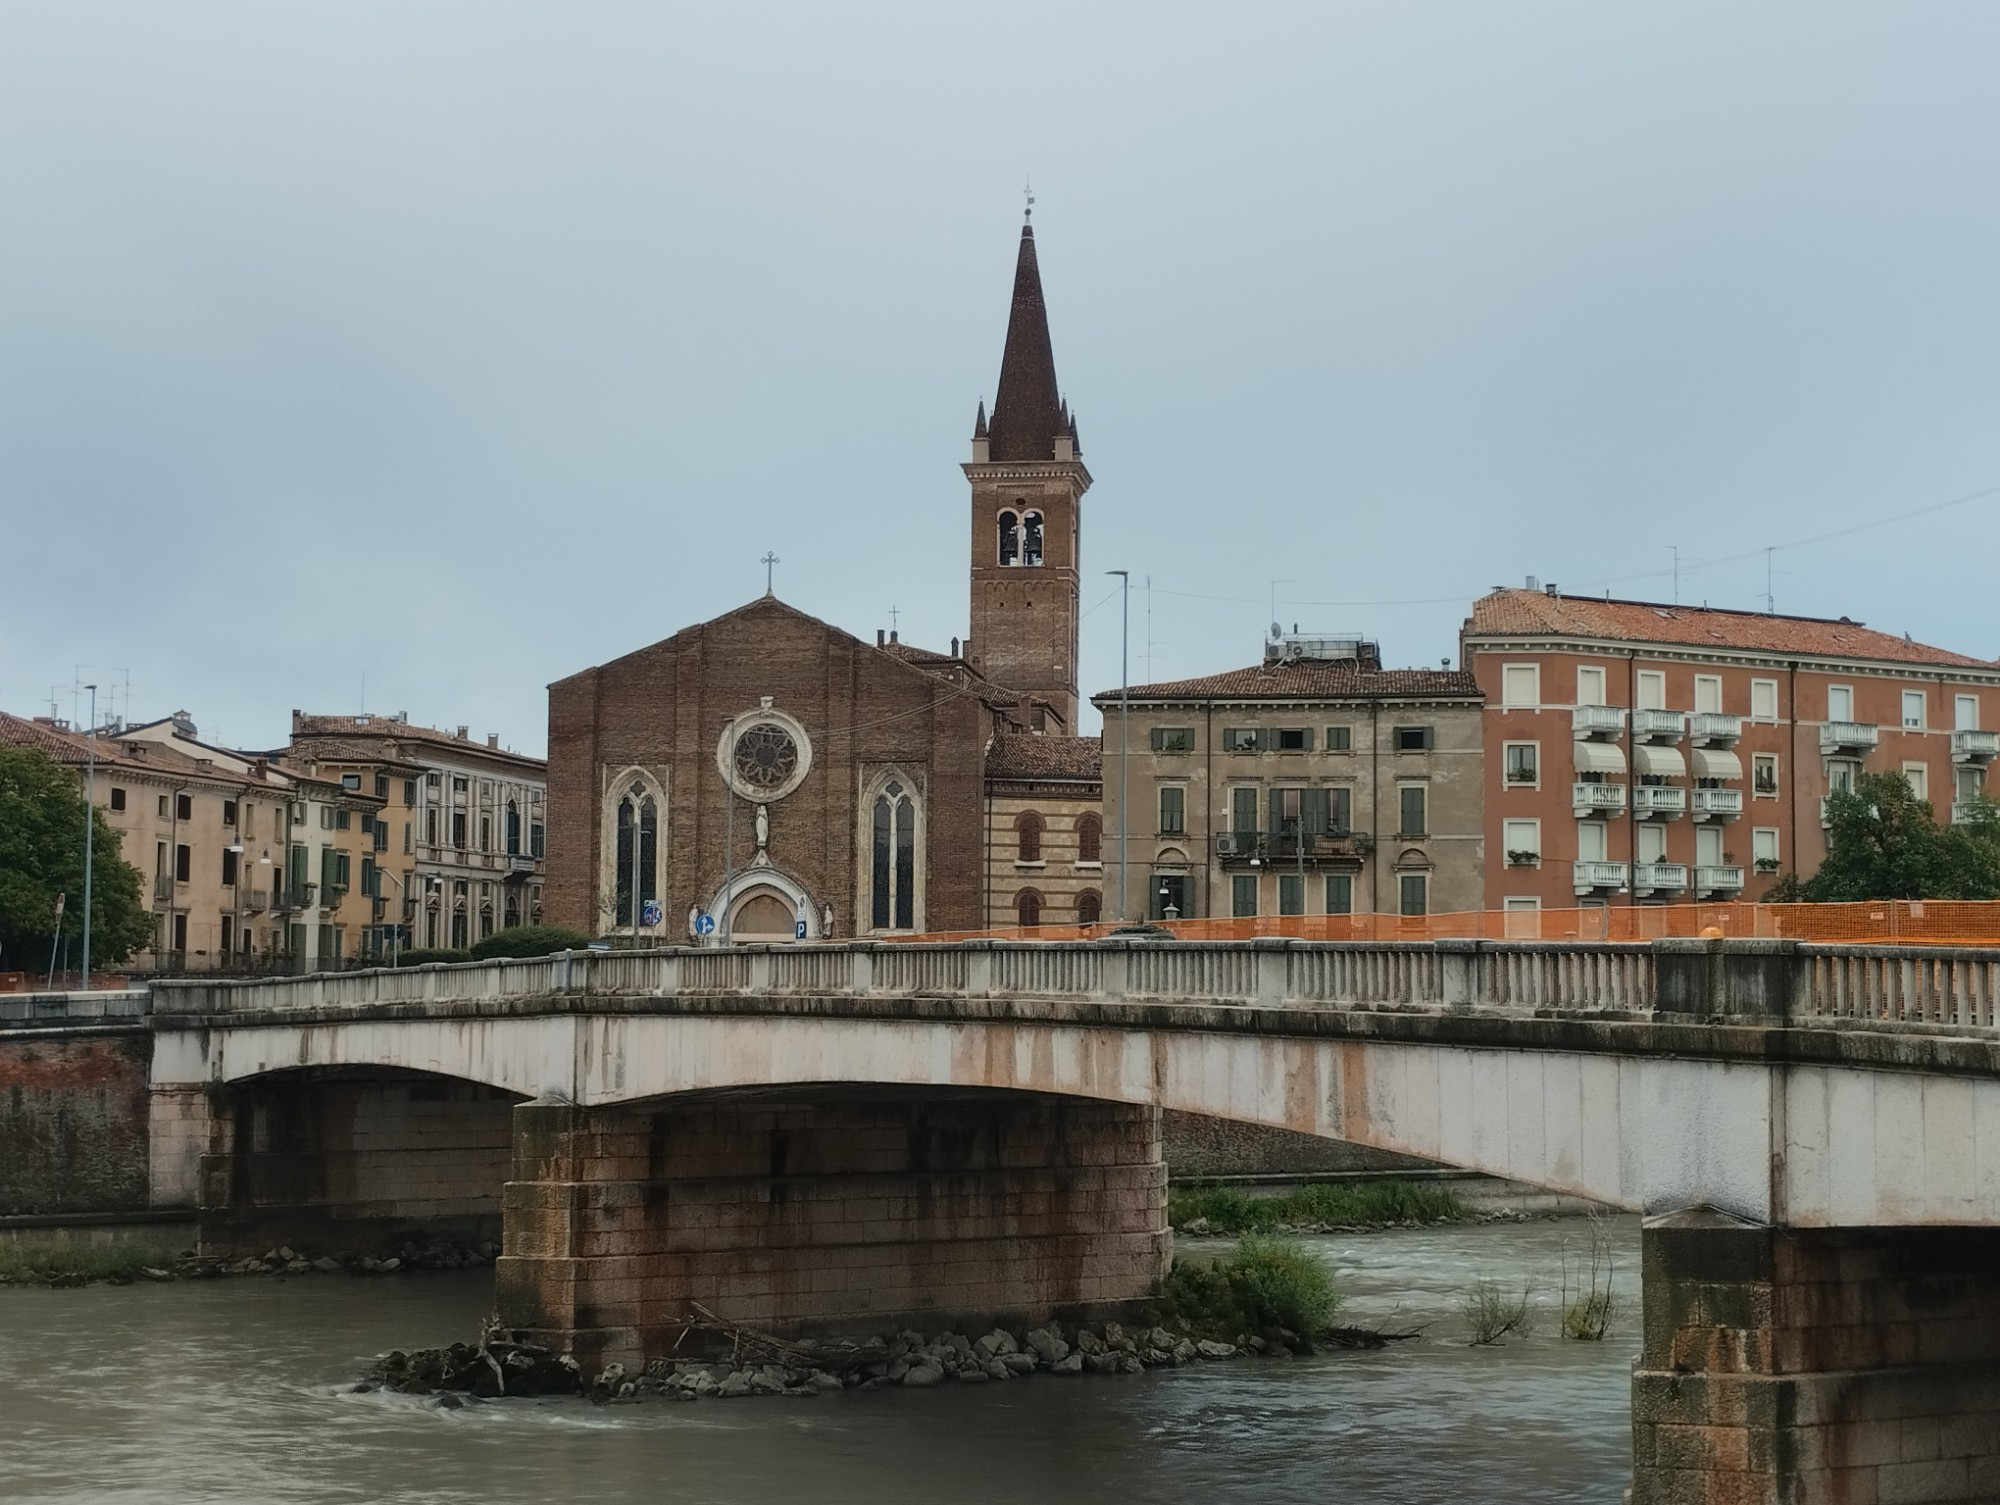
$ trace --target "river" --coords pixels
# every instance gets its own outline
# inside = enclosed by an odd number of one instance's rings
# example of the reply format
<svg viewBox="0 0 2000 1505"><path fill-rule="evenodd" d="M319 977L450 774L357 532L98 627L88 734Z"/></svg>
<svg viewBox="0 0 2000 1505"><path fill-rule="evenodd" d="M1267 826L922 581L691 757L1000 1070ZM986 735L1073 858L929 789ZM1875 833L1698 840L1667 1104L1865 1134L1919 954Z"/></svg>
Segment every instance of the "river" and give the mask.
<svg viewBox="0 0 2000 1505"><path fill-rule="evenodd" d="M794 1499L843 1505L1099 1498L1209 1505L1514 1505L1616 1501L1629 1478L1629 1366L1637 1345L1637 1222L1612 1224L1621 1310L1608 1342L1566 1342L1554 1330L1562 1246L1588 1237L1581 1221L1469 1226L1309 1239L1337 1268L1349 1322L1390 1327L1430 1324L1422 1336L1383 1351L1202 1365L1125 1377L1036 1378L1010 1385L854 1392L829 1397L596 1406L577 1399L486 1403L447 1413L414 1398L344 1390L379 1351L471 1337L491 1301L490 1272L393 1278L266 1278L70 1290L0 1288L0 1500L57 1505L317 1505L393 1501L511 1505L580 1498L602 1505L644 1500L699 1505ZM1528 1339L1473 1349L1456 1307L1460 1291L1478 1277L1535 1288L1544 1316ZM1183 1240L1184 1255L1225 1245Z"/></svg>

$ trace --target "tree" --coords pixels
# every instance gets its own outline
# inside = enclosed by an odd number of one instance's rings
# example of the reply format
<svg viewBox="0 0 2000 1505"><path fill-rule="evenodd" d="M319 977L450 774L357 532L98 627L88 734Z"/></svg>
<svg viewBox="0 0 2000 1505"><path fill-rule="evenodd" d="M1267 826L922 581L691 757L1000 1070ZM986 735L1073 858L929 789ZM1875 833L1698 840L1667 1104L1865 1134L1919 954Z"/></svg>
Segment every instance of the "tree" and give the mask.
<svg viewBox="0 0 2000 1505"><path fill-rule="evenodd" d="M1852 902L1879 899L2000 899L2000 805L1983 798L1974 801L1969 822L1939 827L1930 804L1918 798L1900 772L1862 774L1852 792L1835 791L1827 799L1828 848L1825 860L1809 879L1786 874L1766 897L1775 902Z"/></svg>
<svg viewBox="0 0 2000 1505"><path fill-rule="evenodd" d="M38 749L0 745L0 968L35 972L47 967L56 935L55 905L58 894L65 895L62 934L80 937L83 901L85 800L75 774ZM99 810L93 810L92 964L120 962L152 941L155 922L142 905L140 872L120 857L120 839Z"/></svg>
<svg viewBox="0 0 2000 1505"><path fill-rule="evenodd" d="M470 946L469 959L480 960L499 958L533 958L565 950L580 950L588 946L588 937L560 927L542 926L518 926L498 931Z"/></svg>

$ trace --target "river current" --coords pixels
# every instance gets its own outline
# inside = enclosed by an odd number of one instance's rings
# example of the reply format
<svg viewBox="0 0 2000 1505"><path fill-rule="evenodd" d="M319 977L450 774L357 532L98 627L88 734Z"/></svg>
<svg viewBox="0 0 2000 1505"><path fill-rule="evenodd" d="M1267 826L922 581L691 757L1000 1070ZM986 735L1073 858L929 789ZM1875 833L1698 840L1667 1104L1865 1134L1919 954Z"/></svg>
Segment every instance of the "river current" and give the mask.
<svg viewBox="0 0 2000 1505"><path fill-rule="evenodd" d="M0 1288L0 1499L20 1505L326 1505L386 1501L512 1505L574 1499L704 1505L798 1498L828 1505L1108 1498L1191 1505L1516 1505L1616 1501L1629 1478L1629 1368L1637 1343L1637 1223L1612 1224L1620 1309L1607 1342L1567 1342L1556 1333L1563 1246L1587 1243L1587 1225L1565 1220L1311 1238L1337 1270L1348 1322L1394 1328L1427 1324L1422 1336L1382 1351L1201 1365L1129 1376L1037 1377L1016 1384L840 1393L834 1397L596 1405L576 1399L483 1403L443 1412L416 1398L347 1390L378 1352L472 1337L491 1302L490 1272L392 1278L265 1278L69 1290ZM1492 1347L1468 1347L1459 1294L1477 1278L1532 1288L1542 1314L1531 1336ZM1184 1256L1227 1246L1183 1239Z"/></svg>

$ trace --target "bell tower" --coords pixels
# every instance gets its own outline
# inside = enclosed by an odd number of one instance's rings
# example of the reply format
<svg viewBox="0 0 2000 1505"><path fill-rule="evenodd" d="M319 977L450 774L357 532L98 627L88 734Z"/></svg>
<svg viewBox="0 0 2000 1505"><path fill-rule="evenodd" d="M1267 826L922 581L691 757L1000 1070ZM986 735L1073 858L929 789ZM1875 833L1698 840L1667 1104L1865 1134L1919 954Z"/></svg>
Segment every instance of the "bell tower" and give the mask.
<svg viewBox="0 0 2000 1505"><path fill-rule="evenodd" d="M1005 347L990 420L982 402L973 433L971 461L963 466L971 492L970 637L965 656L976 670L995 683L1047 701L1062 721L1061 731L1073 734L1076 728L1081 499L1092 480L1081 461L1075 420L1058 391L1031 219L1022 228Z"/></svg>

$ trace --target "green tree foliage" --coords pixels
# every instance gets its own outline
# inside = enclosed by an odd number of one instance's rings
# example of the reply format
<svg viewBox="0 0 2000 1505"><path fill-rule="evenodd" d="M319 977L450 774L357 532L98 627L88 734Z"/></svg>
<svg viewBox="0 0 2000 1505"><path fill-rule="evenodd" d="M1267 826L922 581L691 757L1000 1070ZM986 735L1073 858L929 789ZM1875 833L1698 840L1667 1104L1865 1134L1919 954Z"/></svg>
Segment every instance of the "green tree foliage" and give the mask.
<svg viewBox="0 0 2000 1505"><path fill-rule="evenodd" d="M471 946L469 954L473 960L538 957L564 950L580 950L588 946L588 937L560 927L546 926L516 926L498 931Z"/></svg>
<svg viewBox="0 0 2000 1505"><path fill-rule="evenodd" d="M63 934L75 938L81 930L84 865L85 802L76 774L37 749L0 746L0 970L37 971L47 966L55 933L54 911L57 894L67 895ZM94 823L92 965L118 963L151 942L154 921L142 904L141 873L120 857L120 839L99 810L91 812Z"/></svg>
<svg viewBox="0 0 2000 1505"><path fill-rule="evenodd" d="M1836 792L1827 797L1828 854L1816 873L1803 880L1790 873L1776 882L1768 897L1777 902L1851 902L1882 899L1949 899L1982 900L2000 898L2000 806L1985 798L1975 801L1968 823L1939 825L1929 802L1918 798L1900 772L1862 774L1853 792Z"/></svg>

